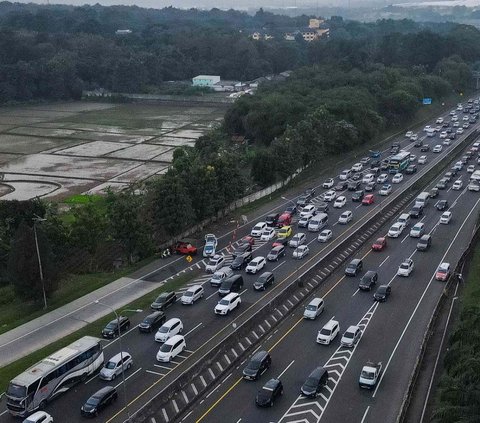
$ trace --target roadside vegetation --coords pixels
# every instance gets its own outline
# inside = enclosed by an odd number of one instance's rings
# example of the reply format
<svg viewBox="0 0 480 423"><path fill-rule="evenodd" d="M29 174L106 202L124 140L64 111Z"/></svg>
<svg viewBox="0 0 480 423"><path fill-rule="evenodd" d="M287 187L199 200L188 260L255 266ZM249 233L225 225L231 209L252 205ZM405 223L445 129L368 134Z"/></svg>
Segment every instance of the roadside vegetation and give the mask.
<svg viewBox="0 0 480 423"><path fill-rule="evenodd" d="M479 421L480 411L480 399L479 395L480 377L480 333L479 329L480 319L480 248L478 244L470 266L468 277L465 283L461 299L461 308L460 315L449 338L447 350L444 360L444 368L437 391L431 423L453 423L457 422L474 423Z"/></svg>

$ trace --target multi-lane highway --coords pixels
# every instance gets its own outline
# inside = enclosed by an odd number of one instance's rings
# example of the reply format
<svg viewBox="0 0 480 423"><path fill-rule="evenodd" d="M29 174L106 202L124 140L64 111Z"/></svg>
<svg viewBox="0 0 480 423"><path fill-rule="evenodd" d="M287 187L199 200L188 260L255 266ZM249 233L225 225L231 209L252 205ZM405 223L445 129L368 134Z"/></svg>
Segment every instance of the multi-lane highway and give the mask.
<svg viewBox="0 0 480 423"><path fill-rule="evenodd" d="M432 249L423 253L415 252L416 239L408 237L409 228L397 239L389 240L385 251L373 254L368 246L355 255L364 258L364 270L377 270L380 284L391 284L393 294L385 304L373 305L372 294L358 291L358 278L346 278L338 271L314 295L325 297L326 311L315 321L303 321L300 310L288 318L258 347L272 351L273 365L258 383L240 381L241 367L228 376L226 381L216 386L193 410L185 420L249 422L266 421L290 422L297 421L359 421L364 422L395 421L426 325L443 286L431 278L441 260L455 263L469 239L478 210L479 195L465 190L451 191L451 182L447 190L440 191L439 199L448 199L453 218L449 225L438 225L440 213L434 207L435 201L431 200L421 220L433 235ZM318 234L294 227L295 232L306 232L310 254L302 260L292 259L292 249L288 248L286 257L267 265L264 270L273 271L276 281L273 287L263 293L255 292L252 286L258 275L244 275L245 285L241 293L242 306L227 317L215 316L213 309L219 298L216 290L208 285L209 275L205 274L190 284L204 284L206 296L193 306L183 306L178 302L167 310L167 317L178 317L183 321L187 350L171 363L158 363L154 358L160 345L154 341L154 334L141 334L136 327L146 313L130 316L134 327L123 336L124 349L132 354L135 364L126 374L128 408L122 398L94 421L123 421L202 356L206 349L219 342L233 330L232 324L244 322L251 313L269 302L273 295L320 259L339 241L382 205L389 197L378 196L378 188L374 193L376 202L369 206L351 202L351 192L338 193L347 196L347 203L342 209L329 209L329 226L335 237L327 244L317 242ZM106 384L94 377L47 405L47 411L58 421L81 422L80 407L90 394ZM316 332L333 316L340 322L341 334L349 325L358 324L363 330L363 337L354 350L339 348L339 337L329 347L315 343ZM299 389L310 371L317 365L328 365L332 375L325 392L315 400L305 400L299 397ZM286 392L271 410L256 409L253 402L256 390L270 377L281 376ZM385 369L377 391L359 392L357 383L360 370L367 359L382 361ZM445 147L442 153L420 153L413 143L401 138L402 148L428 157L427 165L418 165L419 170L447 157L451 147ZM395 276L398 266L406 256L415 261L415 270L409 278L400 279ZM256 240L254 256L268 254L272 243ZM104 344L106 359L119 351L119 341L115 340ZM353 221L345 226L337 223L339 215L347 209L353 212ZM393 185L393 195L413 177L407 175L402 183ZM318 188L313 204L321 202L324 191ZM432 146L441 143L437 137L423 139ZM238 229L237 237L249 233L248 227ZM468 177L464 169L459 175L466 186ZM175 416L158 416L165 420L173 421ZM12 421L5 412L0 421ZM285 204L271 211L283 211ZM472 125L463 136L474 130ZM228 263L232 257L225 251ZM118 389L122 389L120 381L116 382ZM389 154L383 151L382 159Z"/></svg>

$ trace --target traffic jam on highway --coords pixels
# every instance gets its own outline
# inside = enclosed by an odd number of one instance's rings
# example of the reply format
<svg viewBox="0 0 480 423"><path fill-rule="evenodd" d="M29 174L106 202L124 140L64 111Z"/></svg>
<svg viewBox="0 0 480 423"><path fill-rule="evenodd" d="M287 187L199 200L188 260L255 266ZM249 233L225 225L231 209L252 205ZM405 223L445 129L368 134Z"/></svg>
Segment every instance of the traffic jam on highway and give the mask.
<svg viewBox="0 0 480 423"><path fill-rule="evenodd" d="M288 284L295 283L300 275L312 267L330 250L332 243L354 232L355 226L379 211L390 196L407 186L409 181L442 160L450 161L449 151L477 126L480 108L478 99L472 99L424 128L422 135L410 131L385 151L373 151L347 169L296 197L286 198L283 208L276 208L238 231L242 239L222 248L215 234L206 234L201 263L206 273L177 292L166 292L152 299L151 311L130 310L109 323L100 334L92 334L57 352L13 379L6 393L8 411L1 415L0 421L11 421L11 415L27 418L24 422L81 421L87 416L102 422L125 421L190 366L200 361L205 346L218 342ZM472 142L446 172L430 183L369 244L356 249L343 268L336 271L309 297L301 311L295 310L264 338L249 357L239 357L238 366L217 384L184 416L182 421L284 422L305 421L395 421L429 320L443 288L471 235L479 209L480 173L480 142ZM196 254L196 248L189 241L177 245L184 254ZM177 417L163 410L162 421L173 421Z"/></svg>

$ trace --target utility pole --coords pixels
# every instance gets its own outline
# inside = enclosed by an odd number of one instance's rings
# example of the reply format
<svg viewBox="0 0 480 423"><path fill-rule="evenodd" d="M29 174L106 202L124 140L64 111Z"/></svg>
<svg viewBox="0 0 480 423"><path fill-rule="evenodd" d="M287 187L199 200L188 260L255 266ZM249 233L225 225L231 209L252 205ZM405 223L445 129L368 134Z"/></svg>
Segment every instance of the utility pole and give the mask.
<svg viewBox="0 0 480 423"><path fill-rule="evenodd" d="M39 221L40 222L47 220L36 215L33 219L34 236L36 248L38 264L39 266L39 270L40 278L42 286L42 290L44 303L44 309L47 309L47 302L45 286L41 258L39 248L37 232L36 225Z"/></svg>

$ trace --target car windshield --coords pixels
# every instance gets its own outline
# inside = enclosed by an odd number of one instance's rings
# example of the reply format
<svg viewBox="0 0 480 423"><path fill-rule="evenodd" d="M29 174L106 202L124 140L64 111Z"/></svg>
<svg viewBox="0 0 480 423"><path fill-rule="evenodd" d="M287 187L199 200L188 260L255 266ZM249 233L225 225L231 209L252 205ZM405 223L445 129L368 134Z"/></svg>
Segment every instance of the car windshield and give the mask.
<svg viewBox="0 0 480 423"><path fill-rule="evenodd" d="M320 332L320 335L329 336L331 334L331 330L330 329L322 328Z"/></svg>
<svg viewBox="0 0 480 423"><path fill-rule="evenodd" d="M260 284L264 284L265 280L266 282L266 277L262 277L262 276L258 278L257 283Z"/></svg>
<svg viewBox="0 0 480 423"><path fill-rule="evenodd" d="M400 268L404 270L408 270L409 266L407 263L402 263L400 266Z"/></svg>
<svg viewBox="0 0 480 423"><path fill-rule="evenodd" d="M263 399L268 399L271 397L272 391L271 389L263 388L262 389L258 391L258 399L265 400Z"/></svg>
<svg viewBox="0 0 480 423"><path fill-rule="evenodd" d="M382 295L386 293L386 287L379 287L377 291L378 294L382 294Z"/></svg>
<svg viewBox="0 0 480 423"><path fill-rule="evenodd" d="M106 325L105 329L109 330L113 330L116 329L117 324L115 323L117 322L111 322Z"/></svg>
<svg viewBox="0 0 480 423"><path fill-rule="evenodd" d="M185 293L184 291L184 295L185 297L189 297L193 296L193 292L191 291L186 291Z"/></svg>
<svg viewBox="0 0 480 423"><path fill-rule="evenodd" d="M164 344L160 347L160 351L166 353L170 352L172 349L172 345L170 345L166 343Z"/></svg>
<svg viewBox="0 0 480 423"><path fill-rule="evenodd" d="M309 377L306 381L304 385L305 388L316 388L317 384L317 379L315 378L311 378Z"/></svg>
<svg viewBox="0 0 480 423"><path fill-rule="evenodd" d="M252 370L256 370L260 368L261 362L256 360L251 360L246 367L247 369Z"/></svg>
<svg viewBox="0 0 480 423"><path fill-rule="evenodd" d="M157 297L156 302L159 303L164 302L166 300L167 296L166 294L161 294L161 295Z"/></svg>
<svg viewBox="0 0 480 423"><path fill-rule="evenodd" d="M347 332L344 334L344 338L351 339L354 337L354 333L352 332Z"/></svg>
<svg viewBox="0 0 480 423"><path fill-rule="evenodd" d="M99 404L100 400L100 398L95 396L93 396L89 398L86 403L87 404L91 406L97 406Z"/></svg>
<svg viewBox="0 0 480 423"><path fill-rule="evenodd" d="M219 259L217 258L210 258L209 260L209 264L212 265L216 265L218 263Z"/></svg>
<svg viewBox="0 0 480 423"><path fill-rule="evenodd" d="M6 394L9 396L17 398L25 398L26 396L26 387L14 383L10 383L7 390Z"/></svg>
<svg viewBox="0 0 480 423"><path fill-rule="evenodd" d="M229 301L227 300L223 299L218 303L221 305L225 306L229 305Z"/></svg>
<svg viewBox="0 0 480 423"><path fill-rule="evenodd" d="M317 307L316 309L316 306L312 305L307 305L306 308L306 310L311 311L316 311Z"/></svg>
<svg viewBox="0 0 480 423"><path fill-rule="evenodd" d="M447 269L440 269L442 268L438 269L438 273L442 273L443 274L447 273L446 270Z"/></svg>
<svg viewBox="0 0 480 423"><path fill-rule="evenodd" d="M169 329L169 327L165 326L163 326L159 328L158 332L161 333L168 333Z"/></svg>
<svg viewBox="0 0 480 423"><path fill-rule="evenodd" d="M105 365L106 370L107 369L115 369L116 365L114 362L110 361Z"/></svg>
<svg viewBox="0 0 480 423"><path fill-rule="evenodd" d="M369 371L365 370L362 370L361 375L362 378L372 380L374 379L374 372Z"/></svg>

